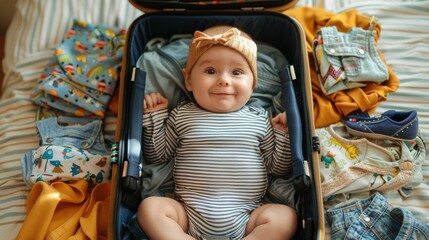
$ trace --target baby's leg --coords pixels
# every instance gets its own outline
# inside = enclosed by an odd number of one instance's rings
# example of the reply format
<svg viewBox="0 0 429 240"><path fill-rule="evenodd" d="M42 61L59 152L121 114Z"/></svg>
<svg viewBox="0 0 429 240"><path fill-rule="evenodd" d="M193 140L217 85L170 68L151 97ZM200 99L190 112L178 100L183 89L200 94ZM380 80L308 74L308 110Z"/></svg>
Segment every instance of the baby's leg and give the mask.
<svg viewBox="0 0 429 240"><path fill-rule="evenodd" d="M137 219L140 226L150 239L195 239L186 234L188 227L188 221L186 212L183 206L177 201L173 199L165 197L148 197L140 204L137 215Z"/></svg>
<svg viewBox="0 0 429 240"><path fill-rule="evenodd" d="M257 208L251 213L249 221L247 224L245 234L247 235L243 239L248 240L265 239L276 240L276 239L280 240L291 239L296 231L297 225L297 217L295 211L291 208L285 205L277 204L266 204Z"/></svg>

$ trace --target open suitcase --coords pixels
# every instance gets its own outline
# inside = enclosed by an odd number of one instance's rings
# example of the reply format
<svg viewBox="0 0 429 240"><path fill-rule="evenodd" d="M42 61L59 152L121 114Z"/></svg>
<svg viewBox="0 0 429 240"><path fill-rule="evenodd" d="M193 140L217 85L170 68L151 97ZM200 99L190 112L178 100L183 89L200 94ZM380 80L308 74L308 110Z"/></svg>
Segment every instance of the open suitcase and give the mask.
<svg viewBox="0 0 429 240"><path fill-rule="evenodd" d="M142 199L141 195L143 184L142 173L145 167L143 161L142 136L143 97L145 92L147 72L138 67L140 57L147 51L147 44L156 39L169 39L173 36L189 35L198 30L202 30L208 27L221 24L235 26L247 33L256 41L266 43L280 51L287 60L287 65L277 72L281 81L279 88L281 92L281 105L286 111L290 134L293 165L293 184L299 207L298 214L298 229L295 239L324 239L324 220L318 166L317 162L318 140L314 132L311 84L304 34L299 22L279 12L293 6L297 2L293 0L225 1L178 1L130 0L134 6L146 13L135 20L128 29L126 47L122 67L119 98L119 112L115 140L116 144L112 148L112 184L109 225L112 226L108 235L111 239L124 239L127 223L132 217Z"/></svg>

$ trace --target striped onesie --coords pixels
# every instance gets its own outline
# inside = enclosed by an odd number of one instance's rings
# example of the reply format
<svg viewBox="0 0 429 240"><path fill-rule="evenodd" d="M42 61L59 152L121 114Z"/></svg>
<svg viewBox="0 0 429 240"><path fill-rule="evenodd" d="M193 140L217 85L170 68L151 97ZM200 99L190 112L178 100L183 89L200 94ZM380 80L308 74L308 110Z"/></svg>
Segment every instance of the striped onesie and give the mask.
<svg viewBox="0 0 429 240"><path fill-rule="evenodd" d="M264 195L267 187L267 173L283 176L292 170L290 153L289 136L281 131L272 127L266 111L257 107L246 106L235 112L227 113L213 113L202 109L193 103L187 103L172 110L169 116L167 110L145 114L143 122L145 158L151 162L161 162L174 159L175 163L174 170L175 191L179 201L183 203L188 215L189 227L188 233L198 239L208 236L227 236L231 239L240 239L244 236L245 230L251 211L261 205L261 199Z"/></svg>

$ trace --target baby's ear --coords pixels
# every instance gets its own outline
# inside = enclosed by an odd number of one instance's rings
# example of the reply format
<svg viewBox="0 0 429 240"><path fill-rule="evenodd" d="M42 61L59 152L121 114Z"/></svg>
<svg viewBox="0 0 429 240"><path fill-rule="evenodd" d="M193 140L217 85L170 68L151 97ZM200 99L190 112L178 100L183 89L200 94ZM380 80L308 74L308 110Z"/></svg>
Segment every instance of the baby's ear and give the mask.
<svg viewBox="0 0 429 240"><path fill-rule="evenodd" d="M182 69L182 73L184 77L185 82L185 86L188 91L192 91L192 87L191 82L190 73L188 73L187 74L186 69Z"/></svg>

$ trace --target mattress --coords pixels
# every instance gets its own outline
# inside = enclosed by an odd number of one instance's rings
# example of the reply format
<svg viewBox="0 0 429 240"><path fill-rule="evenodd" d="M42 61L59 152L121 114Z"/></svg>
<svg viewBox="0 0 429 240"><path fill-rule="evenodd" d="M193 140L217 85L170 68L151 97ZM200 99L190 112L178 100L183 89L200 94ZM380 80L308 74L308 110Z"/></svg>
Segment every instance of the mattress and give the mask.
<svg viewBox="0 0 429 240"><path fill-rule="evenodd" d="M51 1L47 0L18 0L16 7L16 11L6 36L5 58L1 61L5 75L0 102L0 231L4 239L15 239L26 216L26 200L29 190L22 177L21 158L27 151L37 148L38 142L35 125L36 113L36 105L29 99L36 82L73 20L77 19L96 24L101 23L126 28L138 16L143 14L126 1L104 0L95 0L91 1L79 0ZM378 45L387 63L401 80L399 89L388 96L388 100L384 102L377 108L375 113L381 113L391 109L402 110L417 110L419 119L420 133L425 141L429 142L429 82L429 27L429 1L369 0L305 0L299 2L297 6L305 6L320 7L333 12L338 13L352 9L357 9L359 13L378 17L382 29ZM395 192L386 193L385 196L392 205L408 207L418 219L429 224L429 160L427 156L422 168L425 181L413 190L410 197L404 198ZM116 120L115 114L108 114L105 119L105 134L114 136ZM330 239L330 227L326 225L325 239ZM355 196L356 198L368 196L367 192ZM425 152L429 152L427 145Z"/></svg>

